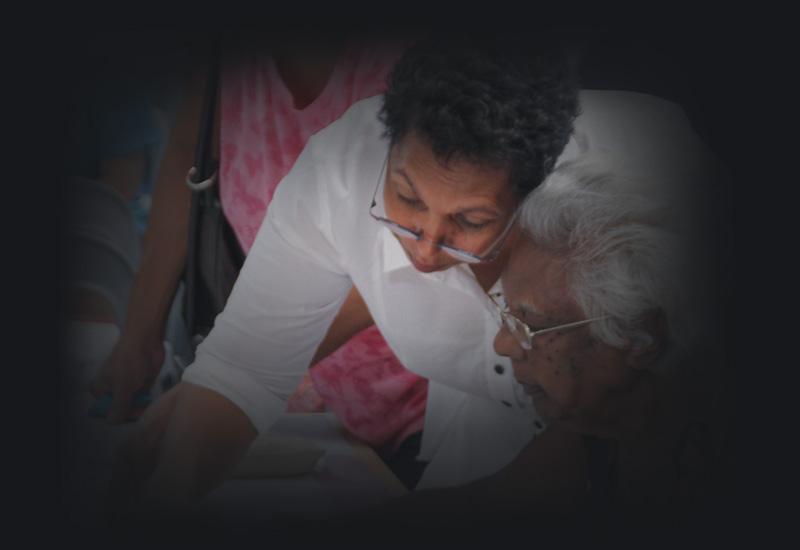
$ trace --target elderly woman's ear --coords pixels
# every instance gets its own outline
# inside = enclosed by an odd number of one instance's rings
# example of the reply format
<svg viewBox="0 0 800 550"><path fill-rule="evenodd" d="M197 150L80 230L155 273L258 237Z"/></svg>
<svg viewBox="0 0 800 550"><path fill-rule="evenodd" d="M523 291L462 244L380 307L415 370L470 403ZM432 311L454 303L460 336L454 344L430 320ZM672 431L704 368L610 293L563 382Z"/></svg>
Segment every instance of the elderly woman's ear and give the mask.
<svg viewBox="0 0 800 550"><path fill-rule="evenodd" d="M626 357L626 364L635 369L648 369L653 366L665 350L668 343L669 333L667 320L662 309L656 308L646 312L640 324L641 330L641 335L634 339Z"/></svg>

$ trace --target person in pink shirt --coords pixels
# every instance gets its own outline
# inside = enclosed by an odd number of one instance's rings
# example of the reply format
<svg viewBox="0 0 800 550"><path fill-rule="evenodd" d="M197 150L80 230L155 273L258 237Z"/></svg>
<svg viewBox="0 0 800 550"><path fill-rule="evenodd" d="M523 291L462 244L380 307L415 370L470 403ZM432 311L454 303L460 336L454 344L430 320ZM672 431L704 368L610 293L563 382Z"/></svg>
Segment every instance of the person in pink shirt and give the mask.
<svg viewBox="0 0 800 550"><path fill-rule="evenodd" d="M245 255L249 251L278 184L289 171L311 136L343 115L355 101L383 93L390 69L410 40L377 40L363 37L327 37L311 40L279 40L265 48L255 48L248 42L225 49L222 59L215 145L220 162L220 199L224 212ZM154 382L164 358L163 342L167 316L185 263L190 192L183 182L187 167L191 166L205 76L199 73L193 80L163 159L154 193L151 217L144 241L142 261L131 291L131 301L119 342L92 385L92 392L97 396L112 392L114 400L109 417L113 423L126 419L131 396ZM385 457L391 457L404 442L419 441L412 436L422 431L428 381L404 369L365 314L357 293L353 290L315 356L316 363L287 405L289 412L333 411L353 435L377 449ZM349 311L359 312L356 319Z"/></svg>
<svg viewBox="0 0 800 550"><path fill-rule="evenodd" d="M331 64L330 75L317 94L290 90L293 74L285 56L268 55L249 52L228 60L222 73L220 134L221 156L220 177L225 183L220 187L221 203L244 251L248 252L279 182L288 172L310 136L338 118L357 100L383 93L388 72L402 51L402 42L375 42L362 38L347 41ZM403 368L391 352L377 329L371 327L361 331L344 346L316 364L288 405L289 410L298 412L320 410L324 407L335 412L355 435L373 446L395 448L406 438L422 429L427 386L424 380Z"/></svg>

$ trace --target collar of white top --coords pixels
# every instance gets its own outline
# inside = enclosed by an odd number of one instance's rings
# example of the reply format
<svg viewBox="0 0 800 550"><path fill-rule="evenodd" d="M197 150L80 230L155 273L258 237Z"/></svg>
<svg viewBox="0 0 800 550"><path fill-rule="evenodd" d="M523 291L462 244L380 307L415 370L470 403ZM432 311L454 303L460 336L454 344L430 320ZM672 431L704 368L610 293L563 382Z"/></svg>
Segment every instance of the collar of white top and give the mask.
<svg viewBox="0 0 800 550"><path fill-rule="evenodd" d="M382 226L381 230L383 254L383 269L386 273L413 266L407 256L398 240L388 228Z"/></svg>
<svg viewBox="0 0 800 550"><path fill-rule="evenodd" d="M454 288L458 288L468 293L485 294L478 285L474 275L466 264L461 264L451 269L429 273L418 273L420 276L439 281ZM398 240L391 231L382 226L383 270L385 274L403 269L415 270ZM501 280L497 280L489 292L502 292ZM490 304L488 298L485 303ZM489 309L493 310L493 306Z"/></svg>

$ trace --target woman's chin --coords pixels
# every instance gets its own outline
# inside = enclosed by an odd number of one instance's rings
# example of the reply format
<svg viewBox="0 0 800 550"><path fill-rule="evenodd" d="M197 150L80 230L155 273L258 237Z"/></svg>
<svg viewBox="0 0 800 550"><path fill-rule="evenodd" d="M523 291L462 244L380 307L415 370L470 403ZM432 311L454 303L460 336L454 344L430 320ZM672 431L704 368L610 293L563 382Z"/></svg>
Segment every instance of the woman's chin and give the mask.
<svg viewBox="0 0 800 550"><path fill-rule="evenodd" d="M429 263L421 261L404 246L403 249L407 257L416 270L425 273L429 273L438 271L442 271L449 268L458 263L457 261L449 261Z"/></svg>
<svg viewBox="0 0 800 550"><path fill-rule="evenodd" d="M412 264L418 271L425 273L429 273L439 271L446 269L451 266L448 265L434 264L428 264L420 263L413 258L414 257L409 257Z"/></svg>

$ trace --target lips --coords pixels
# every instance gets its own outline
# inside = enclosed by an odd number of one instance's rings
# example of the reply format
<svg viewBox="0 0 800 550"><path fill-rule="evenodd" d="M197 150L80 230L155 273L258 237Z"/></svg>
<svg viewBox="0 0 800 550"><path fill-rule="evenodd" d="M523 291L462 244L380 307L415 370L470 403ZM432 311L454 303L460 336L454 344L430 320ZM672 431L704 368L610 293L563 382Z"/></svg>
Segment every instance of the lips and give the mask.
<svg viewBox="0 0 800 550"><path fill-rule="evenodd" d="M404 253L416 270L424 273L428 273L442 271L449 268L457 262L453 261L447 261L431 264L420 262L411 251L406 239L402 238L395 234L393 234L401 246Z"/></svg>
<svg viewBox="0 0 800 550"><path fill-rule="evenodd" d="M436 265L432 265L420 263L416 261L413 257L409 256L409 259L414 267L419 271L424 273L428 273L436 271L440 269L440 267Z"/></svg>
<svg viewBox="0 0 800 550"><path fill-rule="evenodd" d="M406 246L398 236L398 241L399 241L404 252L409 260L416 269L421 272L425 273L429 273L441 270L442 266L434 264L428 264L419 262L409 251Z"/></svg>

